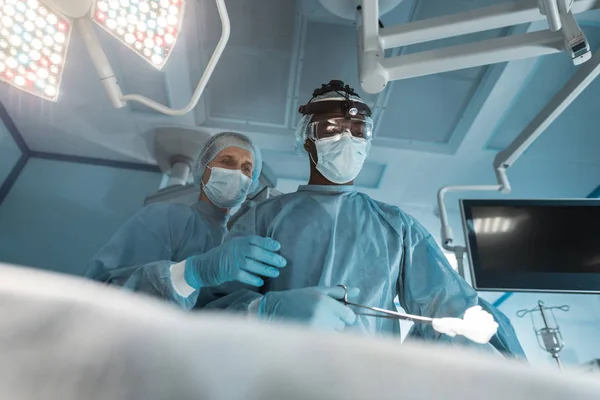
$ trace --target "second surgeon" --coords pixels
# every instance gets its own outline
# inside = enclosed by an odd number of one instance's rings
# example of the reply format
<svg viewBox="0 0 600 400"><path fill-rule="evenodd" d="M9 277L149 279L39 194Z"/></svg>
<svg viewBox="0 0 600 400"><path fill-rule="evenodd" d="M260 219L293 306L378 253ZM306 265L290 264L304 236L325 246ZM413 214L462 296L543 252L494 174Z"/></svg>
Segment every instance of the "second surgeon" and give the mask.
<svg viewBox="0 0 600 400"><path fill-rule="evenodd" d="M262 166L261 152L245 135L227 132L214 136L207 141L196 160L194 167L194 180L201 188L200 200L193 205L159 203L146 206L121 227L106 245L95 255L86 272L86 276L98 281L120 286L128 290L144 293L163 298L187 310L194 308L201 288L236 281L256 287L264 285L263 277L278 277L280 268L286 266L286 260L276 254L281 245L273 239L255 236L241 237L222 244L230 209L240 205L257 186Z"/></svg>

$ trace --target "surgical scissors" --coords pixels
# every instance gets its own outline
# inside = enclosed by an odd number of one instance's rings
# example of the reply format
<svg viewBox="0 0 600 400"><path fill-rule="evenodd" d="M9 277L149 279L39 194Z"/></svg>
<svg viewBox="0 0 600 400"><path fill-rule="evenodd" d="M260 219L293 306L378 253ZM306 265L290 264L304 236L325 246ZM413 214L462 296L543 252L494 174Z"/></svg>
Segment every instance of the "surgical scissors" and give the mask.
<svg viewBox="0 0 600 400"><path fill-rule="evenodd" d="M358 304L348 301L348 288L344 285L337 285L345 290L345 294L342 300L345 305L365 309L376 312L381 314L363 313L356 313L356 315L369 316L371 317L384 318L413 321L414 322L433 323L433 318L419 316L392 311L376 307L372 307Z"/></svg>

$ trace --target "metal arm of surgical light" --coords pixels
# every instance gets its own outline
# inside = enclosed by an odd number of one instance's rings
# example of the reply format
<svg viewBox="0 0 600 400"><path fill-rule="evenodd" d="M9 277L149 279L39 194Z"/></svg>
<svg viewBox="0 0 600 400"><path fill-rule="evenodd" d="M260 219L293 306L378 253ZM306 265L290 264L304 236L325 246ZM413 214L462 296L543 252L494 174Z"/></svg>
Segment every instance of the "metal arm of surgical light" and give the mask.
<svg viewBox="0 0 600 400"><path fill-rule="evenodd" d="M523 154L546 129L557 119L600 74L600 50L592 57L590 61L581 66L573 76L521 133L506 149L498 153L493 164L498 184L486 186L450 186L441 188L438 192L437 200L440 212L442 245L446 250L455 252L459 250L462 254L465 250L462 246L453 246L453 233L448 221L447 212L444 203L444 197L448 192L465 191L499 191L503 193L509 193L511 189L506 172Z"/></svg>
<svg viewBox="0 0 600 400"><path fill-rule="evenodd" d="M197 105L216 66L229 40L231 28L230 21L224 0L216 0L218 10L222 26L222 31L221 36L201 78L189 104L183 108L179 109L172 109L143 96L139 95L123 95L117 79L96 35L93 27L91 21L85 18L81 18L76 20L75 24L82 35L87 48L95 66L104 87L113 106L117 108L121 108L125 106L128 101L133 101L138 102L160 113L172 116L181 116L186 114L193 110Z"/></svg>
<svg viewBox="0 0 600 400"><path fill-rule="evenodd" d="M588 43L573 15L600 7L600 0L520 0L441 17L428 19L380 29L378 0L363 0L361 10L357 15L357 24L359 48L359 71L362 88L369 93L379 93L392 81L533 57L567 51L576 65L583 63L591 57ZM539 21L545 19L549 20L550 30L528 33L386 58L384 50L426 42Z"/></svg>

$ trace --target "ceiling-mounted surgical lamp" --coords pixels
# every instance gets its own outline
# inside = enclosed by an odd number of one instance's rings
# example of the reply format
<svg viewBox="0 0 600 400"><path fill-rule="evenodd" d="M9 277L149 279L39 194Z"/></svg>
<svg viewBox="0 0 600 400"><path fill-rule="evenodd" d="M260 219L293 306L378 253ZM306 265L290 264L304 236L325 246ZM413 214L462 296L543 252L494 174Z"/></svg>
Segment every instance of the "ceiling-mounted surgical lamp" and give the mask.
<svg viewBox="0 0 600 400"><path fill-rule="evenodd" d="M121 109L129 101L135 101L164 114L175 116L184 115L195 108L229 39L230 33L230 23L224 0L216 0L218 10L222 25L221 37L213 54L188 105L182 109L174 110L140 95L123 95L117 79L96 35L91 21L93 21L151 65L160 70L165 66L174 47L181 29L186 0L0 0L0 81L5 82L19 89L47 100L57 101L62 80L64 65L72 30L75 25L82 36L103 85L113 106Z"/></svg>
<svg viewBox="0 0 600 400"><path fill-rule="evenodd" d="M165 66L181 28L184 12L184 0L164 0L147 2L138 0L100 0L94 2L91 11L91 19L157 69L161 69Z"/></svg>
<svg viewBox="0 0 600 400"><path fill-rule="evenodd" d="M19 89L48 100L57 101L62 78L65 60L72 30L72 22L53 8L36 0L0 0L0 81L7 83Z"/></svg>

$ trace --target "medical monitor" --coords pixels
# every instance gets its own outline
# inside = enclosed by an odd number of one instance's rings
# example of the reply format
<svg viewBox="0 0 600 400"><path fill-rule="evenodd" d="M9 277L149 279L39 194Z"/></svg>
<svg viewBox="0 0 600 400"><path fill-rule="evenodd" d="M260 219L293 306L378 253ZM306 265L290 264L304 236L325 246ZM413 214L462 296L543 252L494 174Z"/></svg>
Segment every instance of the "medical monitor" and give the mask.
<svg viewBox="0 0 600 400"><path fill-rule="evenodd" d="M460 200L461 209L473 284L476 290L495 291L567 292L586 293L600 293L600 200Z"/></svg>

